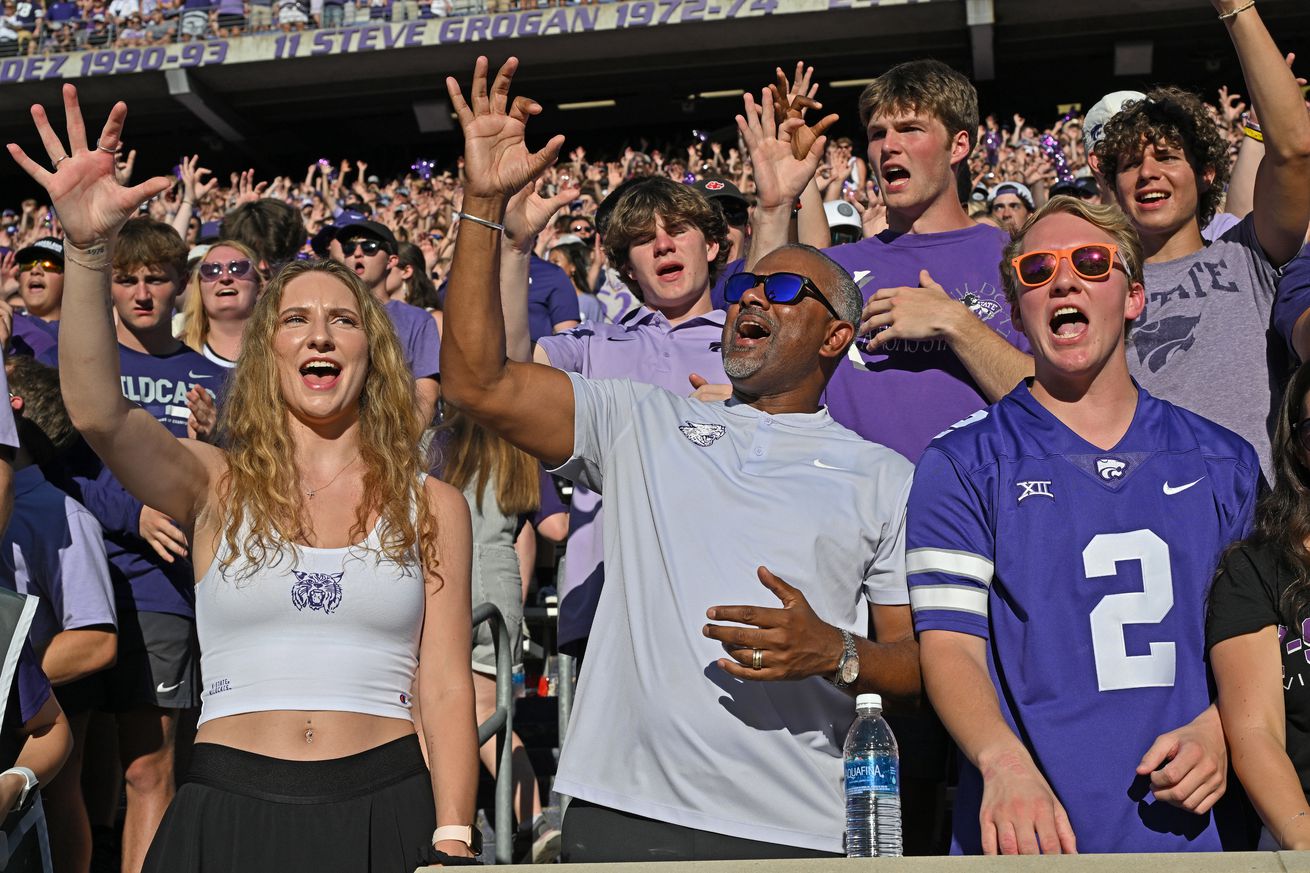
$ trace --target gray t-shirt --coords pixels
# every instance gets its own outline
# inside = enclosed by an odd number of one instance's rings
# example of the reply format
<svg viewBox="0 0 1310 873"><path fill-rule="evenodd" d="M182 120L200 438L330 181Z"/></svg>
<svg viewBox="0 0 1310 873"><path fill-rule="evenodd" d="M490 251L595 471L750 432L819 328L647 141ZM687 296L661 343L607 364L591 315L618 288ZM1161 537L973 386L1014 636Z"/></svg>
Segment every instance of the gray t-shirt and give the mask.
<svg viewBox="0 0 1310 873"><path fill-rule="evenodd" d="M1280 389L1278 375L1270 366L1269 356L1279 343L1271 342L1270 324L1279 271L1269 262L1256 238L1253 219L1249 215L1201 250L1174 261L1145 265L1146 307L1128 337L1130 372L1151 394L1191 410L1239 434L1255 447L1267 478L1271 478L1271 430Z"/></svg>
<svg viewBox="0 0 1310 873"><path fill-rule="evenodd" d="M702 633L709 606L743 604L779 607L779 601L756 577L761 564L802 592L818 617L860 635L868 632L868 604L908 604L904 567L904 512L913 467L903 457L838 425L824 409L812 414L769 415L742 403L706 403L628 380L590 380L570 373L575 399L575 447L560 473L604 495L607 518L603 536L606 577L555 787L562 794L665 822L747 839L840 853L843 833L842 744L855 712L852 699L820 677L784 682L742 682L716 666L725 650Z"/></svg>

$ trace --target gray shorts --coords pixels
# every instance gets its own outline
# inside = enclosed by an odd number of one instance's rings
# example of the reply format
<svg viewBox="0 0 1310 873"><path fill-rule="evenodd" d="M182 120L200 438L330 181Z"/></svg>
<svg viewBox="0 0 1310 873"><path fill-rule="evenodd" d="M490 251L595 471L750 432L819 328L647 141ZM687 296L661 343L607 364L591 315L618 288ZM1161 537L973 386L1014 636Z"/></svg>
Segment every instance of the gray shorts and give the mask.
<svg viewBox="0 0 1310 873"><path fill-rule="evenodd" d="M474 544L472 575L472 604L493 603L500 611L505 621L509 636L513 666L519 666L522 662L521 627L523 616L522 587L517 555L512 546L503 545L491 546ZM495 674L496 662L492 632L489 624L485 622L475 627L473 637L472 666L476 672Z"/></svg>
<svg viewBox="0 0 1310 873"><path fill-rule="evenodd" d="M118 654L115 665L94 676L104 683L105 694L102 709L113 712L129 711L146 706L155 706L166 709L187 709L200 705L199 649L194 619L165 613L131 612L120 609Z"/></svg>

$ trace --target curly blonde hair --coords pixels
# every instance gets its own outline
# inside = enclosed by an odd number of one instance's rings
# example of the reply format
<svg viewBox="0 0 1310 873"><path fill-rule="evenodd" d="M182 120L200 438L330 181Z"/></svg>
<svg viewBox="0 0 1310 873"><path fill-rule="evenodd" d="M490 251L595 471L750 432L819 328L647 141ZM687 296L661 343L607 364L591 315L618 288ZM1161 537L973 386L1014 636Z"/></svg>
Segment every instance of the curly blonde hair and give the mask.
<svg viewBox="0 0 1310 873"><path fill-rule="evenodd" d="M209 318L203 306L199 265L206 260L202 258L196 264L187 286L183 304L184 325L178 339L195 351L202 353L209 334ZM210 251L222 247L234 249L251 262L254 280L256 284L256 299L261 292L264 280L258 269L259 257L255 252L243 243L233 240L222 240L211 246Z"/></svg>
<svg viewBox="0 0 1310 873"><path fill-rule="evenodd" d="M246 327L242 355L228 383L219 424L220 437L227 450L228 469L218 489L228 512L222 535L228 553L221 564L225 571L240 554L249 560L250 571L278 562L286 544L303 540L306 529L304 493L293 459L294 453L273 345L284 291L298 277L321 273L340 281L353 295L368 343L368 371L359 400L359 440L364 486L352 533L352 542L366 537L368 517L375 510L379 515L379 538L383 556L400 564L408 563L416 552L424 571L437 571L436 521L429 510L420 475L425 470L419 447L422 429L415 412L414 382L388 314L352 271L332 261L295 261L283 268L265 288Z"/></svg>

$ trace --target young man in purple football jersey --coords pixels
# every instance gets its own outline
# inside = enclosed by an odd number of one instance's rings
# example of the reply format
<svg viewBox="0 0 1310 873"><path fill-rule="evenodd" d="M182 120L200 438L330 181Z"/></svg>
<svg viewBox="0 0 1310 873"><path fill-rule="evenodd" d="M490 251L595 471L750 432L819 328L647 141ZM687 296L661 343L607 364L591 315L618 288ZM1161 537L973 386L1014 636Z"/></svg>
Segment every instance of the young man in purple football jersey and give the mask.
<svg viewBox="0 0 1310 873"><path fill-rule="evenodd" d="M1127 218L1116 209L1061 196L1041 208L1006 250L1002 271L1014 323L1031 341L1037 375L933 441L918 464L908 506L906 565L926 691L963 754L951 849L965 853L1217 851L1242 845L1240 817L1223 816L1214 806L1225 792L1227 763L1223 734L1211 699L1204 657L1204 602L1219 554L1249 529L1261 469L1248 442L1206 419L1149 395L1130 378L1125 337L1144 305L1142 245Z"/></svg>
<svg viewBox="0 0 1310 873"><path fill-rule="evenodd" d="M118 653L115 665L87 680L97 685L98 707L112 713L118 724L118 745L128 800L123 835L123 871L139 870L156 828L174 794L174 749L180 715L199 704L199 662L194 619L194 581L185 536L169 518L134 499L97 459L91 458L62 485L91 512L103 527L119 619ZM228 372L172 337L171 317L186 280L187 246L170 226L149 218L135 218L123 225L115 250L111 297L116 313L123 394L144 408L179 438L207 437L213 433L216 397ZM80 353L78 349L56 347L48 363Z"/></svg>

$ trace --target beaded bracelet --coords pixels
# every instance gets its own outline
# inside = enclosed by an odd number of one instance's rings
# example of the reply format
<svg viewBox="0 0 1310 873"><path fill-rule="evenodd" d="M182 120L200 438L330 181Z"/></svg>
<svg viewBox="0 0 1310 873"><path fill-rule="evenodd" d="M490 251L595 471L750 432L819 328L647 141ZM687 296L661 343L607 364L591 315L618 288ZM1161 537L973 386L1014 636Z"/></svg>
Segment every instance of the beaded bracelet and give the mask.
<svg viewBox="0 0 1310 873"><path fill-rule="evenodd" d="M1256 0L1250 0L1246 4L1228 12L1219 14L1218 17L1220 21L1226 21L1235 17L1246 10L1253 8L1256 4Z"/></svg>

